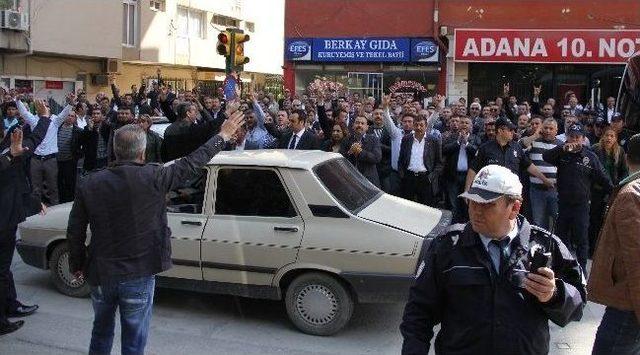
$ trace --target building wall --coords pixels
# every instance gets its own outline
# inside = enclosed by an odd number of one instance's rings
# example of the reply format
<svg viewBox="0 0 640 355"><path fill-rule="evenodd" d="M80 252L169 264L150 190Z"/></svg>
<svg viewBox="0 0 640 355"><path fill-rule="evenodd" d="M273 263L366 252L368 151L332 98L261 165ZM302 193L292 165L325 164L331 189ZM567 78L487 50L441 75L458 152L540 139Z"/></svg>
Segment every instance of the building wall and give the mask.
<svg viewBox="0 0 640 355"><path fill-rule="evenodd" d="M32 0L30 15L32 51L36 52L53 53L67 55L110 58L119 58L121 54L122 30L122 3L118 1L90 0Z"/></svg>
<svg viewBox="0 0 640 355"><path fill-rule="evenodd" d="M509 29L513 28L548 29L613 29L617 26L624 26L630 29L640 27L640 1L632 0L565 0L561 1L553 0L476 0L472 2L459 0L439 1L440 22L438 26L445 26L467 28L502 28Z"/></svg>
<svg viewBox="0 0 640 355"><path fill-rule="evenodd" d="M285 37L309 37L389 36L398 37L408 37L429 36L433 35L433 1L415 0L351 0L347 1L333 0L287 0L285 8Z"/></svg>

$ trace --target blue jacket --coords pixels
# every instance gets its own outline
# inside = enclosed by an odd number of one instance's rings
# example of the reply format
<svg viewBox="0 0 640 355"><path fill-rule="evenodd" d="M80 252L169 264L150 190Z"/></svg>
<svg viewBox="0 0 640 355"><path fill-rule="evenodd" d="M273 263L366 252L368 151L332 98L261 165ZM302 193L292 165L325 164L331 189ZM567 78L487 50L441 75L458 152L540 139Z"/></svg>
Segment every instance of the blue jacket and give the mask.
<svg viewBox="0 0 640 355"><path fill-rule="evenodd" d="M524 217L518 217L519 233L511 242L510 262L506 272L497 275L484 245L469 223L454 225L431 243L418 270L418 276L411 290L400 328L404 340L402 354L428 354L434 325L441 324L441 329L435 340L436 354L547 354L549 350L549 320L562 327L570 322L580 320L586 299L584 279L579 265L561 241L543 229L530 225ZM543 304L525 290L515 286L514 275L517 270L529 270L528 253L535 244L552 253L552 268L555 272L557 293L548 303Z"/></svg>

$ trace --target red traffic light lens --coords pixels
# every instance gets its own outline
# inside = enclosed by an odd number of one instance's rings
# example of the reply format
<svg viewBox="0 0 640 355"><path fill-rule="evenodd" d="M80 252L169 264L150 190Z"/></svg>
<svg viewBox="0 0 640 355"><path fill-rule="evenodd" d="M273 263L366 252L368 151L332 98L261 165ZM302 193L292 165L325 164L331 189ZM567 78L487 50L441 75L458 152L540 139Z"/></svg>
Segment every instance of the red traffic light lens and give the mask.
<svg viewBox="0 0 640 355"><path fill-rule="evenodd" d="M226 33L221 33L218 35L218 39L221 43L226 44L229 42L229 38Z"/></svg>

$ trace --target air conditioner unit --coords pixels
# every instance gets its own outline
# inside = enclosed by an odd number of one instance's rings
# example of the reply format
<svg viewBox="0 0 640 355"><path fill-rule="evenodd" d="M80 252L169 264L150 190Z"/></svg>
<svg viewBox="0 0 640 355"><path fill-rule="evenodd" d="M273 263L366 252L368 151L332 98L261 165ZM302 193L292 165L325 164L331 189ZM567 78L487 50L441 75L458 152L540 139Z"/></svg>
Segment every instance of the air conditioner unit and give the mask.
<svg viewBox="0 0 640 355"><path fill-rule="evenodd" d="M18 31L27 31L29 26L29 18L28 13L24 13L12 10L2 10L1 13L1 27L5 29L17 30Z"/></svg>
<svg viewBox="0 0 640 355"><path fill-rule="evenodd" d="M109 58L106 62L105 72L109 74L113 74L120 73L121 71L122 65L122 61L118 59Z"/></svg>

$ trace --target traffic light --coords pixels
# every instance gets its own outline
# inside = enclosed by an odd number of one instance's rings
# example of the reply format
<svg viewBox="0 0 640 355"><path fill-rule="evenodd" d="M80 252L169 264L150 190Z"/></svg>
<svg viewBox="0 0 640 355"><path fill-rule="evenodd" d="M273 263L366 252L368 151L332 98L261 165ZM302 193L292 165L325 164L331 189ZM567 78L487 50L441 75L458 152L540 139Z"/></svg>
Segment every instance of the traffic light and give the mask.
<svg viewBox="0 0 640 355"><path fill-rule="evenodd" d="M218 34L217 53L220 55L227 57L231 56L231 36L230 32L226 31L222 31Z"/></svg>
<svg viewBox="0 0 640 355"><path fill-rule="evenodd" d="M250 41L250 36L246 34L242 33L234 33L234 45L235 49L234 58L234 63L233 61L234 66L242 68L243 65L248 63L250 60L249 58L244 56L244 42Z"/></svg>

